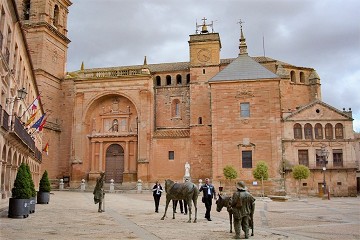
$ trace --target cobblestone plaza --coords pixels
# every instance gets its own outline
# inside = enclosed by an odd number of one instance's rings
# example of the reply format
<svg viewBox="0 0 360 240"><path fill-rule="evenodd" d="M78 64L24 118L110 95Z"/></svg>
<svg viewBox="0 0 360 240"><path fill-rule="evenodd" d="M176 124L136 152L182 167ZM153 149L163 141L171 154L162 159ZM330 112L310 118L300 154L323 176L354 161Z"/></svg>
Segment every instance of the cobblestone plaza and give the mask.
<svg viewBox="0 0 360 240"><path fill-rule="evenodd" d="M49 205L36 204L36 212L25 219L12 219L7 217L8 200L1 200L0 225L0 239L7 239L140 239L232 239L236 233L229 233L229 224L228 215L225 209L219 213L215 209L215 204L212 209L212 222L208 222L204 217L205 209L204 205L198 200L198 223L187 223L188 216L176 212L176 219L172 219L172 212L169 208L166 220L160 220L164 212L165 196L161 198L159 213L155 213L153 199L151 193L147 191L140 193L125 192L121 193L107 193L105 200L105 213L97 213L97 206L93 201L93 194L89 192L56 191L52 193ZM332 198L328 200L304 197L300 199L292 198L285 202L278 202L265 198L257 198L254 218L255 222L255 236L249 238L251 239L360 239L360 203L359 198ZM244 238L243 231L241 237Z"/></svg>

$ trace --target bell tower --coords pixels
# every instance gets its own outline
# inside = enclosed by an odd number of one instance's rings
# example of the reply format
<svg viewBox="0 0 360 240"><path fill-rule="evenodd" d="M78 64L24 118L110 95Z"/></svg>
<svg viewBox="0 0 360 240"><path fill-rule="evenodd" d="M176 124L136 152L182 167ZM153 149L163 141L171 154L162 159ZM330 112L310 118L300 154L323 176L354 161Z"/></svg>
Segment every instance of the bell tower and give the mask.
<svg viewBox="0 0 360 240"><path fill-rule="evenodd" d="M211 161L212 163L211 146L212 141L211 132L211 120L210 87L208 81L219 72L220 66L220 53L221 45L219 33L214 33L213 27L213 23L209 24L206 23L207 18L203 18L200 25L196 24L196 33L190 36L189 44L190 54L190 136L192 149L191 152L190 165L197 169L201 169L199 173L205 175L193 176L195 178L204 178L209 177L210 172L207 171L212 168Z"/></svg>
<svg viewBox="0 0 360 240"><path fill-rule="evenodd" d="M218 33L214 33L213 28L213 23L209 24L206 23L207 18L202 18L203 23L199 25L196 23L196 34L190 36L189 47L190 45L190 63L192 67L201 67L215 65L220 65L220 52L221 46L220 37ZM211 34L208 29L210 27L212 30Z"/></svg>
<svg viewBox="0 0 360 240"><path fill-rule="evenodd" d="M68 9L72 4L70 0L15 0L19 16L29 49L37 83L40 93L41 99L47 118L46 124L42 133L43 144L49 143L49 155L42 154L42 170L46 169L49 173L49 178L55 178L58 172L67 172L66 168L63 164L68 162L66 158L70 151L61 148L69 148L70 142L66 142L66 131L64 119L64 115L72 115L71 109L66 109L67 114L64 114L64 104L66 98L61 91L61 84L65 76L65 70L66 66L68 45L70 41L67 37L67 23Z"/></svg>

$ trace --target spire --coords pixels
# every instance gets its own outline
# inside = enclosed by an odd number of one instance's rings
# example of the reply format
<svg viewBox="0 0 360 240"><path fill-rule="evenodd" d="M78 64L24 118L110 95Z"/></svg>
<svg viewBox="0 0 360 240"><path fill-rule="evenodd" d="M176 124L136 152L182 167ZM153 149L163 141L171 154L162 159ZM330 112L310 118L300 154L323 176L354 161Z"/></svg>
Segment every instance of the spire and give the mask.
<svg viewBox="0 0 360 240"><path fill-rule="evenodd" d="M84 62L82 61L80 70L83 71L84 69Z"/></svg>
<svg viewBox="0 0 360 240"><path fill-rule="evenodd" d="M240 24L241 34L239 41L240 42L239 47L239 55L248 54L247 51L246 39L245 39L242 28L242 23L244 23L240 18L240 21L238 23Z"/></svg>
<svg viewBox="0 0 360 240"><path fill-rule="evenodd" d="M143 66L144 64L146 67L147 63L147 57L145 55L144 60Z"/></svg>

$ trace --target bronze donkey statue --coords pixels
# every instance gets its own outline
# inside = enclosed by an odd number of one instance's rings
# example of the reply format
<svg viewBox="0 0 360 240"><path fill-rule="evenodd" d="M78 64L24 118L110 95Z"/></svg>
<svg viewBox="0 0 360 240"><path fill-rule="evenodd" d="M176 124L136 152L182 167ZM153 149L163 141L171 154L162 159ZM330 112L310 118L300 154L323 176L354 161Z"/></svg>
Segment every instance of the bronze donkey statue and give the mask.
<svg viewBox="0 0 360 240"><path fill-rule="evenodd" d="M161 220L164 220L168 207L169 204L171 200L186 200L188 206L189 218L188 222L191 223L192 205L192 201L195 209L195 213L194 224L197 220L197 201L199 193L199 191L197 187L194 183L188 182L180 183L176 183L173 181L169 179L165 180L166 201L166 205L164 214ZM173 219L175 219L175 210L173 207Z"/></svg>
<svg viewBox="0 0 360 240"><path fill-rule="evenodd" d="M219 212L221 211L223 207L226 207L229 215L230 225L230 233L232 233L233 214L233 210L231 205L232 203L232 197L230 196L223 196L219 194L218 196L218 200L216 202L217 208L215 209ZM250 225L252 232L251 231L251 236L254 236L254 227L253 216L253 212L250 217Z"/></svg>

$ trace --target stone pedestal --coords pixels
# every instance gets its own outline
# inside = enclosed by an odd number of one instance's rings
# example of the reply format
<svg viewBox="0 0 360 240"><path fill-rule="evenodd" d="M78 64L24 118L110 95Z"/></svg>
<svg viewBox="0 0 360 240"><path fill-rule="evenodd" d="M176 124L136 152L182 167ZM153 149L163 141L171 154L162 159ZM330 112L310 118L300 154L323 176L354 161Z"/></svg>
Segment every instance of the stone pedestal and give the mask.
<svg viewBox="0 0 360 240"><path fill-rule="evenodd" d="M110 181L110 187L109 192L111 193L115 192L114 180L112 178Z"/></svg>
<svg viewBox="0 0 360 240"><path fill-rule="evenodd" d="M82 179L81 184L81 189L80 187L81 191L85 191L85 181L86 180Z"/></svg>
<svg viewBox="0 0 360 240"><path fill-rule="evenodd" d="M59 188L59 190L63 190L64 188L64 184L63 179L60 179Z"/></svg>

